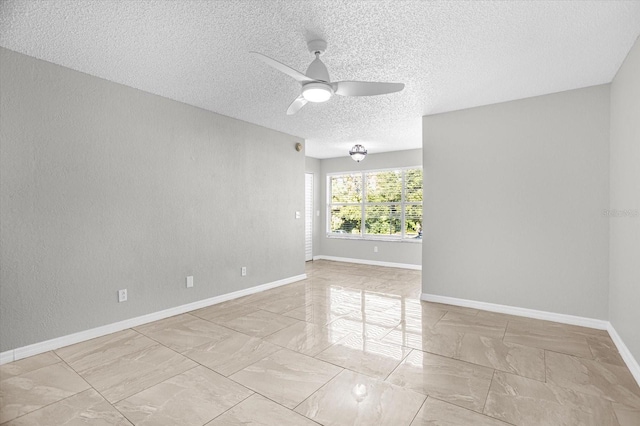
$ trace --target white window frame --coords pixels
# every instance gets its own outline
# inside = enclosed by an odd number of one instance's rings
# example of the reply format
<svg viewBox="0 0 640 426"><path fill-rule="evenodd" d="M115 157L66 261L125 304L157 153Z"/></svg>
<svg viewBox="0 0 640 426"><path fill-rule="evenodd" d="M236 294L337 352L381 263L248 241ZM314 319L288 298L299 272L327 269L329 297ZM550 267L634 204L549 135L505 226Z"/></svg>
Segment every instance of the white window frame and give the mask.
<svg viewBox="0 0 640 426"><path fill-rule="evenodd" d="M419 203L415 202L407 202L405 195L406 188L405 181L405 171L419 169L423 171L422 166L409 166L407 167L399 167L379 169L372 169L364 170L327 173L326 178L326 219L325 228L327 237L331 238L361 240L373 240L414 243L421 243L423 239L411 238L405 238L405 213L407 205L415 205ZM366 173L387 172L390 171L401 171L402 181L401 202L388 202L384 203L380 202L370 203L366 202L366 194L367 188ZM379 234L366 234L366 221L365 210L367 205L401 205L401 235L388 236ZM360 234L346 234L331 232L331 207L334 205L359 205L361 209L361 225ZM331 177L345 175L360 175L362 180L362 201L358 203L332 203L331 198L332 194ZM420 203L423 207L423 215L424 213L424 200Z"/></svg>

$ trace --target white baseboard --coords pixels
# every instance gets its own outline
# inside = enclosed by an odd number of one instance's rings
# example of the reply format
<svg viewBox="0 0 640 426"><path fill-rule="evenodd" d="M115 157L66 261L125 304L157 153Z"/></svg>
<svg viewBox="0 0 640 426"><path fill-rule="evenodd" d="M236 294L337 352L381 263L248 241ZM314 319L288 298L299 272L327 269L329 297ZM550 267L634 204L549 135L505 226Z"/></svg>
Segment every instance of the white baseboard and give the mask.
<svg viewBox="0 0 640 426"><path fill-rule="evenodd" d="M417 270L423 270L421 265L398 263L379 261L362 259L350 258L339 257L331 256L319 255L313 257L313 260L327 260L341 262L378 266L398 268Z"/></svg>
<svg viewBox="0 0 640 426"><path fill-rule="evenodd" d="M307 278L306 274L299 275L237 291L194 302L160 311L102 326L37 343L18 348L0 353L0 365L77 343L148 323L213 305L280 286L303 280Z"/></svg>
<svg viewBox="0 0 640 426"><path fill-rule="evenodd" d="M543 311L484 302L423 293L421 296L421 300L432 302L448 304L513 315L562 323L603 330L607 331L612 339L625 363L638 384L640 385L640 366L612 325L609 321Z"/></svg>
<svg viewBox="0 0 640 426"><path fill-rule="evenodd" d="M640 365L634 357L617 332L611 323L609 323L608 331L620 354L638 384L640 385Z"/></svg>
<svg viewBox="0 0 640 426"><path fill-rule="evenodd" d="M0 365L8 363L14 361L14 357L13 350L9 350L11 351L8 351L0 353Z"/></svg>
<svg viewBox="0 0 640 426"><path fill-rule="evenodd" d="M556 313L531 309L491 303L430 294L422 293L421 300L454 305L513 315L562 323L603 330L607 330L609 325L609 321L577 316Z"/></svg>

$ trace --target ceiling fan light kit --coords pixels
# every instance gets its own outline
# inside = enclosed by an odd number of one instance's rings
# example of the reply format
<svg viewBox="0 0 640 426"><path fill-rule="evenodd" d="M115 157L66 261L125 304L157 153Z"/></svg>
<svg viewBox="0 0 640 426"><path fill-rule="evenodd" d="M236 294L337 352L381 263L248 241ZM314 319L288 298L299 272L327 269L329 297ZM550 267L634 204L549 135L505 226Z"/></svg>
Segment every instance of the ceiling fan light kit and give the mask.
<svg viewBox="0 0 640 426"><path fill-rule="evenodd" d="M302 95L306 101L319 103L328 101L331 97L333 95L333 91L330 86L322 83L308 83L303 86L302 91Z"/></svg>
<svg viewBox="0 0 640 426"><path fill-rule="evenodd" d="M292 102L287 110L287 115L293 115L309 102L326 102L335 94L342 96L370 96L387 94L401 91L404 87L403 83L362 82L358 81L351 81L331 82L327 68L319 57L326 49L327 45L326 41L317 39L307 42L309 51L316 56L309 66L305 74L291 68L271 58L257 52L249 52L273 68L290 76L300 83L302 87L301 94Z"/></svg>

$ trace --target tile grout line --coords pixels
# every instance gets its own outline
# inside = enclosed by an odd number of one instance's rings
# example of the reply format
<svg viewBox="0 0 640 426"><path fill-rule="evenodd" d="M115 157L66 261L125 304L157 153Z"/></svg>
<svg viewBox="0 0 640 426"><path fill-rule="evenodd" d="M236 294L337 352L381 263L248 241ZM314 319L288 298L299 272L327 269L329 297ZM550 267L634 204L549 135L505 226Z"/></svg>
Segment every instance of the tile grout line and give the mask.
<svg viewBox="0 0 640 426"><path fill-rule="evenodd" d="M266 356L259 360L258 360L244 368L239 370L231 374L227 377L226 375L225 377L235 383L250 390L251 391L279 405L288 410L297 413L294 408L297 408L301 403L305 401L335 378L336 376L342 372L342 370L328 380L326 383L321 386L315 391L292 409L280 403L257 391L250 388L245 385L238 382L231 377L232 375L261 361L267 358L272 354ZM282 348L274 353L281 351L283 349L290 350L287 348ZM312 357L308 357L315 360L320 361ZM299 414L306 418L309 418L299 413ZM314 423L318 423L315 420ZM308 419L311 420L313 419Z"/></svg>
<svg viewBox="0 0 640 426"><path fill-rule="evenodd" d="M573 354L545 348L537 348L547 352L560 355L567 356L587 361L591 361L605 364L610 365L616 367L624 368L623 366L617 365L595 360L590 358L586 358L582 356L576 355L574 352Z"/></svg>
<svg viewBox="0 0 640 426"><path fill-rule="evenodd" d="M166 346L159 342L156 342L159 344L166 347L166 348L175 352L180 355L209 370L227 379L232 381L238 385L243 387L247 389L252 392L257 393L257 392L238 382L230 378L230 376L256 363L261 361L269 356L270 354L256 361L241 369L231 373L227 376L193 359L186 355ZM195 366L185 371L189 371L198 366ZM151 337L145 336L152 340L157 341ZM256 338L251 336L244 335L251 338ZM194 348L190 348L189 350L196 349ZM175 377L174 375L170 378ZM239 332L237 333L244 334ZM167 380L171 378L165 379ZM180 373L178 374L184 374Z"/></svg>
<svg viewBox="0 0 640 426"><path fill-rule="evenodd" d="M412 350L417 351L436 356L463 363L476 367L478 367L486 369L497 370L493 367L488 367L484 365L476 364L472 362L461 359L458 359L453 357L447 356L432 352L422 350L414 348L412 348ZM507 373L519 376L520 377L525 377L511 372L505 372ZM501 371L503 370L498 370ZM536 379L531 379L534 380Z"/></svg>
<svg viewBox="0 0 640 426"><path fill-rule="evenodd" d="M492 384L495 376L496 371L494 368L492 375L489 385L487 389L487 393L485 397L485 401L482 408L481 413L482 414L484 414L490 391L491 387Z"/></svg>
<svg viewBox="0 0 640 426"><path fill-rule="evenodd" d="M386 376L382 381L386 382L387 383L394 384L392 383L387 381L390 376L399 368L414 350L413 348L406 348L410 350L408 350L407 353L393 369L390 373L386 375Z"/></svg>
<svg viewBox="0 0 640 426"><path fill-rule="evenodd" d="M254 393L245 399L245 400L251 397L251 396L258 395L283 408L296 414L298 414L303 417L318 424L320 423L318 423L304 415L295 411L294 412L295 406L294 409L289 408L267 396L261 393L250 389L250 390ZM238 405L240 404L236 404L234 407ZM236 382L234 381L234 383L238 383ZM218 417L220 416L216 416L216 418Z"/></svg>
<svg viewBox="0 0 640 426"><path fill-rule="evenodd" d="M498 421L505 424L505 425L518 426L518 425L511 423L501 419L498 419L483 412L478 412L469 408L458 405L449 401L432 396L429 396L428 398L442 402L471 412L488 418L494 420ZM486 406L486 402L485 400L485 404ZM484 412L484 408L483 406L483 410Z"/></svg>
<svg viewBox="0 0 640 426"><path fill-rule="evenodd" d="M560 350L548 349L547 347L535 346L528 344L519 343L507 341L504 341L504 343L522 346L527 348L540 350L549 352L557 354L569 356L585 360L603 363L605 364L623 368L625 367L624 365L614 364L608 363L604 361L600 361L596 359L582 356L575 353L570 353L559 351Z"/></svg>
<svg viewBox="0 0 640 426"><path fill-rule="evenodd" d="M50 352L54 354L58 359L59 360L50 364L39 367L33 370L10 377L6 377L3 381L14 377L18 377L24 375L22 374L26 374L34 372L53 365L58 364L62 362L66 363L59 355L55 353L55 350L51 350L37 355L33 355L33 357L40 356L38 355L43 355ZM29 358L23 358L19 360L11 362L13 363L21 361L23 359L28 359L32 357L27 357ZM3 364L5 365L9 365L12 363L7 363L9 364Z"/></svg>
<svg viewBox="0 0 640 426"><path fill-rule="evenodd" d="M59 364L63 364L68 367L89 386L89 388L75 393L61 399L42 406L36 409L23 414L3 422L0 426L16 420L23 417L39 411L58 403L66 400L89 390L95 390L100 396L104 398L91 384L74 369L64 360L58 356L60 361L32 370L26 373L21 374L3 380L7 380L15 377L19 377L25 374L37 371L47 367L53 366ZM111 405L106 399L104 400Z"/></svg>
<svg viewBox="0 0 640 426"><path fill-rule="evenodd" d="M413 424L421 410L424 408L430 396L427 395L421 405L416 412L409 423L408 426L410 426Z"/></svg>
<svg viewBox="0 0 640 426"><path fill-rule="evenodd" d="M116 408L114 404L120 401L116 401L113 403L110 401L83 376L80 372L75 369L68 363L62 357L56 353L56 357L57 356L71 369L80 377L94 390L110 405L117 411L133 424L127 417ZM108 334L111 335L129 330L143 337L148 338L148 337L133 328L129 328L119 332ZM109 362L105 362L97 364L94 367L106 365ZM138 353L148 348L143 348L139 350L132 353ZM150 338L149 338L149 340L156 341ZM158 342L155 342L160 345L162 345ZM152 345L148 347L156 346ZM99 339L99 337L94 339ZM53 352L55 353L55 349Z"/></svg>
<svg viewBox="0 0 640 426"><path fill-rule="evenodd" d="M328 380L322 385L314 391L307 397L295 406L292 410L292 411L297 412L296 409L306 401L325 387L334 380L335 380L337 376L341 374L346 370L344 367L339 367L343 369L337 373ZM306 417L308 416L303 416Z"/></svg>
<svg viewBox="0 0 640 426"><path fill-rule="evenodd" d="M602 395L597 395L584 392L584 391L567 387L558 383L551 382L547 382L547 384L564 389L566 389L583 395L587 395L603 400L607 401L614 402L624 405L630 405L628 404L617 401L610 400ZM578 361L582 360L596 363L597 364L604 364L614 368L614 369L618 369L629 372L626 368L621 366L605 363L599 361L583 358L578 356L555 352L553 351L546 351L548 352L558 354L558 355L572 358ZM635 381L631 375L632 383L635 384Z"/></svg>
<svg viewBox="0 0 640 426"><path fill-rule="evenodd" d="M212 422L229 411L241 404L256 394L258 394L256 392L249 389L252 393L235 404L225 410L219 414L208 420L202 425L205 426Z"/></svg>
<svg viewBox="0 0 640 426"><path fill-rule="evenodd" d="M150 388L173 378L188 371L190 371L200 366L207 369L220 376L231 381L237 385L251 392L248 396L232 406L225 410L217 416L213 418L208 420L206 424L212 421L216 418L220 416L243 402L255 394L259 393L234 380L229 377L222 374L197 361L192 359L176 350L172 348L167 346L151 337L146 335L141 332L137 332L142 335L156 342L160 345L192 361L197 364L197 365L182 372L168 378L156 384L146 388L134 394L115 402L114 404L110 403L105 397L105 400L110 404L119 412L129 421L134 424L131 420L114 405L115 404L140 393ZM212 323L216 325L218 324ZM231 375L235 373L231 373ZM264 397L264 395L260 395ZM275 401L272 402L276 403Z"/></svg>
<svg viewBox="0 0 640 426"><path fill-rule="evenodd" d="M260 339L264 340L264 337L267 337L277 332L283 330L281 329L276 331L268 335L263 337L250 335L242 331L237 330L230 327L222 323L216 322L212 320L200 317L190 313L194 311L190 311L184 314L190 314L195 317L202 320L206 321L212 324L226 329L232 332L239 333L250 338ZM291 317L287 317L295 320L299 322L307 322ZM259 311L265 311L259 308L255 308L257 309L253 313ZM247 315L242 315L237 318L243 317L250 314L245 314ZM289 327L288 325L282 329ZM295 325L294 323L289 326ZM269 312L268 310L264 312ZM281 315L280 313L276 315Z"/></svg>
<svg viewBox="0 0 640 426"><path fill-rule="evenodd" d="M115 405L115 403L110 402L103 394L90 383L77 371L69 364L67 364L69 367L71 369L87 383L104 401L122 416L132 425L134 425L134 422L118 409ZM105 364L101 364L99 365L103 365Z"/></svg>
<svg viewBox="0 0 640 426"><path fill-rule="evenodd" d="M184 355L178 351L162 343L151 337L146 335L141 332L132 329L132 330L149 339L157 343L157 345L161 346L193 362L197 365L175 374L170 376L159 382L152 385L148 386L133 394L126 397L120 399L112 403L107 399L100 393L101 396L119 412L121 411L114 405L124 400L132 397L151 388L167 381L171 379L194 369L201 366L225 378L225 376L190 358ZM130 421L122 412L121 414ZM132 425L134 423L131 421Z"/></svg>
<svg viewBox="0 0 640 426"><path fill-rule="evenodd" d="M121 415L130 423L134 426L134 422L118 409L115 404L120 401L113 402L109 401L103 394L90 383L88 381L80 372L75 370L71 365L67 363L67 365L91 387L102 399ZM132 328L130 328L125 330L130 330L144 337L147 337ZM106 361L105 363L97 364L100 366L106 365Z"/></svg>

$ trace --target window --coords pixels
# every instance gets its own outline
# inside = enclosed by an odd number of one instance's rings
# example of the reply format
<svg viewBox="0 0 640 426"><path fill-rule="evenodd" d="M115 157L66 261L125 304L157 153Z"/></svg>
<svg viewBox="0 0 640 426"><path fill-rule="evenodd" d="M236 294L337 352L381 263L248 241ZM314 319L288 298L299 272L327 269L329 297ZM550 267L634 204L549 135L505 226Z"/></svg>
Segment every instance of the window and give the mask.
<svg viewBox="0 0 640 426"><path fill-rule="evenodd" d="M421 167L396 169L331 174L327 175L327 203L328 209L327 234L334 237L392 239L422 239L422 188L423 176Z"/></svg>

